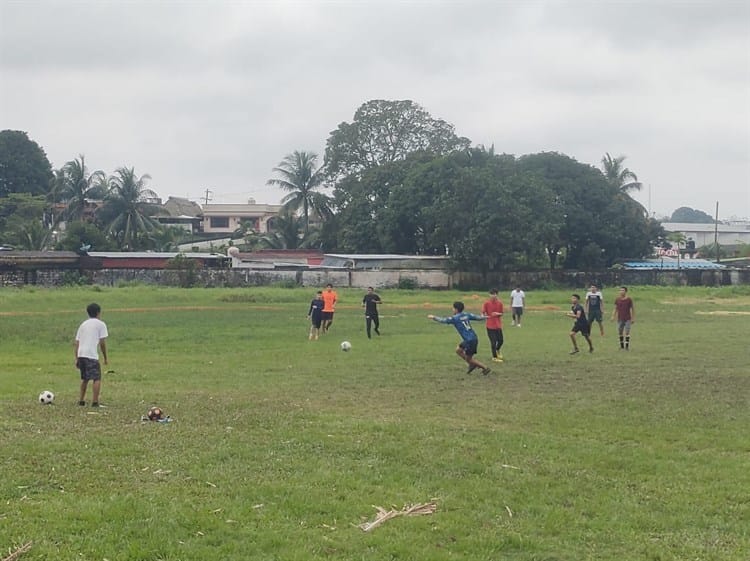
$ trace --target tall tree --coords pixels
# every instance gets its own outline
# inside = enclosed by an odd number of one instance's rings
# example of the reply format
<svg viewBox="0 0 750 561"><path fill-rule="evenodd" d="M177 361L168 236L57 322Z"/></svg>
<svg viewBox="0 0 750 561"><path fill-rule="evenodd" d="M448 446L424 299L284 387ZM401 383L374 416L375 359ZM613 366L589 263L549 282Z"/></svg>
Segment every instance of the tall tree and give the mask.
<svg viewBox="0 0 750 561"><path fill-rule="evenodd" d="M2 130L0 134L0 197L5 197L12 193L28 193L34 195L46 195L50 189L50 183L53 177L50 163L43 149L35 142L30 139L25 131Z"/></svg>
<svg viewBox="0 0 750 561"><path fill-rule="evenodd" d="M669 220L671 222L694 223L714 223L714 218L710 215L700 210L687 207L680 207L674 211Z"/></svg>
<svg viewBox="0 0 750 561"><path fill-rule="evenodd" d="M80 155L78 159L67 162L61 169L56 171L53 187L52 196L54 202L61 202L65 204L65 208L58 220L67 222L83 220L86 216L86 200L102 200L107 192L107 182L105 173L99 169L90 173L86 165L84 155Z"/></svg>
<svg viewBox="0 0 750 561"><path fill-rule="evenodd" d="M329 136L325 153L326 169L329 176L335 179L362 172L367 169L404 159L410 154L417 152L426 152L434 156L444 155L454 151L467 149L470 145L470 140L455 135L454 126L441 119L435 119L421 106L410 100L370 100L358 108L351 123L343 122Z"/></svg>
<svg viewBox="0 0 750 561"><path fill-rule="evenodd" d="M608 152L601 160L603 172L608 183L613 187L625 193L632 191L639 191L642 187L635 173L622 165L627 156L621 155L613 159Z"/></svg>
<svg viewBox="0 0 750 561"><path fill-rule="evenodd" d="M145 185L150 176L146 174L139 177L134 173L134 168L121 167L117 169L114 176L110 177L109 182L110 190L105 198L105 202L99 214L109 233L115 239L122 250L133 251L150 247L148 236L160 227L159 223L152 217L159 209L159 205L152 201L159 196Z"/></svg>
<svg viewBox="0 0 750 561"><path fill-rule="evenodd" d="M321 186L324 180L324 175L321 168L317 167L317 155L313 152L296 151L286 156L278 166L272 169L280 177L267 180L267 184L276 186L289 193L281 202L292 211L302 210L304 235L309 235L309 219L311 210L315 210L316 214L320 216L325 213L328 206L328 198L322 193L316 192Z"/></svg>
<svg viewBox="0 0 750 561"><path fill-rule="evenodd" d="M645 209L616 186L608 182L600 171L565 155L556 153L542 153L522 156L519 161L522 168L534 174L548 186L554 194L554 206L560 226L551 238L553 246L548 248L550 259L559 253L564 254L564 265L569 268L611 265L616 259L624 257L641 257L651 252L652 244L649 238L653 232L646 215Z"/></svg>

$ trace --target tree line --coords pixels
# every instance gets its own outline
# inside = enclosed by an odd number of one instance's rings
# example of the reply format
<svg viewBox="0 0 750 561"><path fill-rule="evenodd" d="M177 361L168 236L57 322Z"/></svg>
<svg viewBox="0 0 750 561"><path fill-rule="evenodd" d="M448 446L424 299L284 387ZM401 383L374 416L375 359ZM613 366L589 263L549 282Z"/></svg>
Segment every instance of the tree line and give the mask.
<svg viewBox="0 0 750 561"><path fill-rule="evenodd" d="M296 150L284 157L272 171L268 184L287 192L272 232L262 236L247 223L236 232L237 243L247 248L264 247L290 248L313 247L332 252L447 255L457 269L484 271L548 267L585 268L609 266L621 259L646 257L665 236L664 231L628 193L641 187L636 175L624 166L624 156L603 156L601 170L556 152L517 156L495 152L494 147L473 146L469 139L456 135L453 125L435 117L410 100L370 100L358 108L351 122L342 122L328 137L323 163L313 151ZM88 169L83 155L53 171L42 149L22 131L1 131L0 136L0 242L28 249L92 247L99 250L164 250L173 247L181 234L156 222L155 192L148 188L149 175L137 175L132 167L121 167L111 175ZM60 222L66 222L65 236L52 244L52 233ZM90 200L103 201L94 211L86 207Z"/></svg>
<svg viewBox="0 0 750 561"><path fill-rule="evenodd" d="M323 163L319 167L316 153L296 151L285 157L275 171L279 177L268 182L290 192L283 202L293 216L299 216L301 234L296 240L300 246L315 246L342 252L448 255L456 268L481 271L547 267L587 268L609 266L624 258L640 258L651 254L654 246L666 237L662 228L629 193L642 188L636 174L624 166L625 156L603 155L601 170L559 153L543 153L519 156L495 153L494 147L472 146L469 139L456 135L453 125L434 117L413 101L372 100L360 106L351 122L341 123L328 137Z"/></svg>

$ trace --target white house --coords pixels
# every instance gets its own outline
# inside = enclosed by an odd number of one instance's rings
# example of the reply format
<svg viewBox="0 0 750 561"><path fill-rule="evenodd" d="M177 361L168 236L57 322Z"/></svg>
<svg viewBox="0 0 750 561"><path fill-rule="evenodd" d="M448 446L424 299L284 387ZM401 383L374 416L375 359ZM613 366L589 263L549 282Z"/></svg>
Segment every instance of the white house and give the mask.
<svg viewBox="0 0 750 561"><path fill-rule="evenodd" d="M246 204L207 204L203 206L202 232L207 233L226 233L230 234L237 230L243 223L250 222L254 230L259 233L268 233L272 228L272 219L277 216L282 209L282 205L266 204L257 204L253 201Z"/></svg>

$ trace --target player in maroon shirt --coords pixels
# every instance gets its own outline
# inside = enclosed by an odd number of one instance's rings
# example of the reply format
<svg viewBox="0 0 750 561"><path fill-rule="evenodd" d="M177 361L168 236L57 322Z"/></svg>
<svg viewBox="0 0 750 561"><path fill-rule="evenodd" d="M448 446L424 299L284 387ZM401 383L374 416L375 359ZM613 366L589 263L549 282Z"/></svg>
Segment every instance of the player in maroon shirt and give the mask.
<svg viewBox="0 0 750 561"><path fill-rule="evenodd" d="M617 321L620 349L629 350L631 325L635 320L635 314L633 301L628 295L628 290L626 286L620 287L618 296L615 300L613 314L612 318Z"/></svg>

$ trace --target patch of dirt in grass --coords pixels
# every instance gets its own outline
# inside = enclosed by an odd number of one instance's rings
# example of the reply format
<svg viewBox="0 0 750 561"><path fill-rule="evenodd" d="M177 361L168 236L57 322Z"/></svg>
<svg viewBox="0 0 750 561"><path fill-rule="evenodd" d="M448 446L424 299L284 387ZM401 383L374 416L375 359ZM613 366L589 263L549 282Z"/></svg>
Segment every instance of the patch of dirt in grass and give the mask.
<svg viewBox="0 0 750 561"><path fill-rule="evenodd" d="M700 315L713 315L719 316L742 315L750 315L750 311L737 311L719 310L714 311L697 311L693 313Z"/></svg>
<svg viewBox="0 0 750 561"><path fill-rule="evenodd" d="M732 296L727 298L711 297L702 298L698 297L688 297L665 300L659 302L664 305L701 305L712 304L717 305L722 304L726 305L728 301L731 301L732 305L743 306L750 306L750 298L743 296Z"/></svg>

